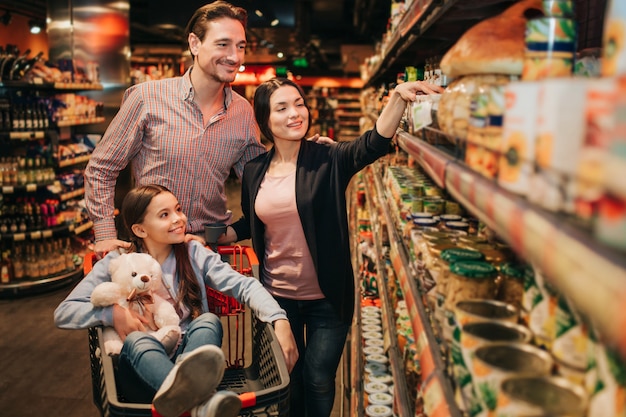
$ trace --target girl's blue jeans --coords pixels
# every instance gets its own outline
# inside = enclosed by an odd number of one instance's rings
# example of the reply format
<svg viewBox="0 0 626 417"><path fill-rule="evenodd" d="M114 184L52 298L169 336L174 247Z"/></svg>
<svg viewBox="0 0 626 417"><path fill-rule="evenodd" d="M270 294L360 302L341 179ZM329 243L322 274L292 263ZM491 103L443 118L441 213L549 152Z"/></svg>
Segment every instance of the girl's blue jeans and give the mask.
<svg viewBox="0 0 626 417"><path fill-rule="evenodd" d="M204 345L212 345L221 346L223 334L222 324L219 317L211 313L204 313L191 322L175 353L171 358L166 352L162 344L152 336L143 332L134 332L128 335L125 340L119 356L118 366L116 374L116 384L125 401L135 403L151 403L154 396L173 367L176 360L180 360L184 354Z"/></svg>
<svg viewBox="0 0 626 417"><path fill-rule="evenodd" d="M321 417L330 416L332 411L335 397L335 381L336 373L344 348L349 326L341 321L331 304L325 299L308 301L296 300L274 297L286 312L298 347L299 358L290 376L290 415L305 417Z"/></svg>

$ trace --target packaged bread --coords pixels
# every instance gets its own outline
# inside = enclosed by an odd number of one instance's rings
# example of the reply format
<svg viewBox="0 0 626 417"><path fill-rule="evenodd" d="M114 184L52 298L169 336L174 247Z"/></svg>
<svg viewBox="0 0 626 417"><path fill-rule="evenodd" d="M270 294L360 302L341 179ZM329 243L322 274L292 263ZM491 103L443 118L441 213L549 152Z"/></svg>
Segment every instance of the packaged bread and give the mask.
<svg viewBox="0 0 626 417"><path fill-rule="evenodd" d="M523 67L525 50L525 34L527 18L531 16L542 14L542 0L521 0L511 6L502 13L489 19L484 20L467 30L444 56L441 61L440 66L444 74L451 78L469 74L500 74L521 75Z"/></svg>

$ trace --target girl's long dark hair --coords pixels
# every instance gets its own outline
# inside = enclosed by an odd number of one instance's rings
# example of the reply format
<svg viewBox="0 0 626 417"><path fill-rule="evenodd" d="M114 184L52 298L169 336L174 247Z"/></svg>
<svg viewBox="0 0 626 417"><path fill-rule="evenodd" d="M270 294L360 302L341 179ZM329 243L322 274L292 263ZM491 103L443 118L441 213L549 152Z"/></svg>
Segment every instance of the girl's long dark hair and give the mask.
<svg viewBox="0 0 626 417"><path fill-rule="evenodd" d="M166 187L155 184L151 184L135 188L128 192L123 201L121 211L122 219L128 235L132 243L131 251L137 251L141 249L142 245L142 239L135 235L132 230L132 225L142 223L145 217L146 209L154 197L163 192L172 193ZM201 293L197 278L192 267L186 243L172 244L176 262L176 270L179 277L178 302L182 303L190 310L192 319L198 317L202 312Z"/></svg>

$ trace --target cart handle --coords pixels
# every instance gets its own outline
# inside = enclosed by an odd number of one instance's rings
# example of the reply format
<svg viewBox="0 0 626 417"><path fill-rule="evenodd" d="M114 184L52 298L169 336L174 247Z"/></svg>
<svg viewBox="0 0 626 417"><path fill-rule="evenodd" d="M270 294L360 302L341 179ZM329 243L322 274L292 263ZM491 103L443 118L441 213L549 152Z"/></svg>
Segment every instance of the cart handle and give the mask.
<svg viewBox="0 0 626 417"><path fill-rule="evenodd" d="M231 246L218 246L218 252L225 255L242 254L242 253L246 255L249 264L252 269L253 275L258 278L259 266L258 258L252 247L248 246L235 245ZM97 259L95 252L90 251L86 253L84 257L83 268L84 275L87 275L91 270Z"/></svg>

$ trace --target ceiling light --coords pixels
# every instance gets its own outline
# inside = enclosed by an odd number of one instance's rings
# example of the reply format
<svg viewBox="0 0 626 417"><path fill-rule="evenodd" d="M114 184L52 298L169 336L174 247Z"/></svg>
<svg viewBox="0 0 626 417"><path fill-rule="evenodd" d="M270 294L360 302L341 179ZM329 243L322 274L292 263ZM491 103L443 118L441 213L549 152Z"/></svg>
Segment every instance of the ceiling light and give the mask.
<svg viewBox="0 0 626 417"><path fill-rule="evenodd" d="M35 34L40 34L43 28L43 24L39 22L34 20L30 20L28 24L29 24L30 29L30 33Z"/></svg>
<svg viewBox="0 0 626 417"><path fill-rule="evenodd" d="M277 55L277 57L282 59L284 56L283 52L278 52Z"/></svg>
<svg viewBox="0 0 626 417"><path fill-rule="evenodd" d="M258 17L263 17L263 13L258 9L257 10L256 8L255 13Z"/></svg>
<svg viewBox="0 0 626 417"><path fill-rule="evenodd" d="M6 26L7 26L11 23L12 19L12 14L8 11L6 11L4 15L1 17L0 18L0 22Z"/></svg>
<svg viewBox="0 0 626 417"><path fill-rule="evenodd" d="M279 19L273 19L270 24L273 27L278 25L279 23Z"/></svg>

